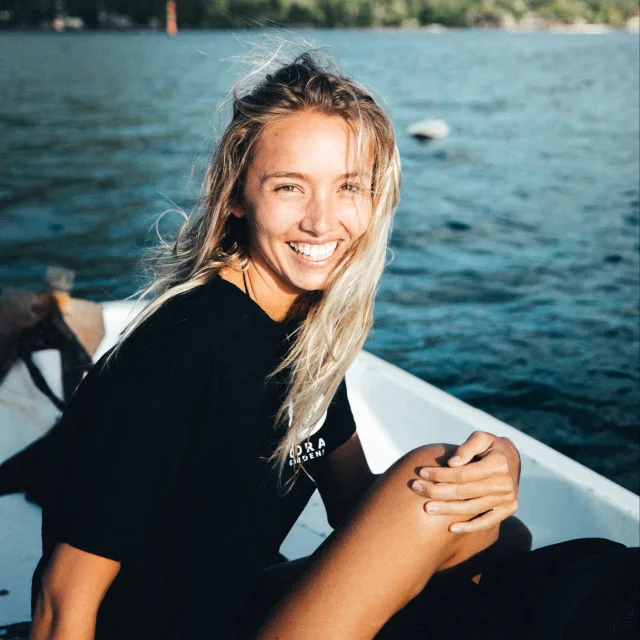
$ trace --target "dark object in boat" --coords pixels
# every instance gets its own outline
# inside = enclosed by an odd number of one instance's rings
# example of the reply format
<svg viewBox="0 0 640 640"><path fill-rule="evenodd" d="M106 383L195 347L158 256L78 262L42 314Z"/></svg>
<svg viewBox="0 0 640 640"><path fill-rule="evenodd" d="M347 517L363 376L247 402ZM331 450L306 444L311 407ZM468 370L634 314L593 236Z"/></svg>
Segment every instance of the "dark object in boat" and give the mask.
<svg viewBox="0 0 640 640"><path fill-rule="evenodd" d="M70 298L68 293L73 282L73 272L60 268L48 268L47 279L51 290L39 295L29 291L14 289L6 289L0 293L0 385L16 361L23 360L34 384L59 410L63 410L75 389L93 363L92 356L104 335L104 327L101 308L99 304ZM41 505L46 493L49 464L56 458L57 429L54 425L46 434L0 464L0 495L27 492L27 499ZM33 360L33 352L54 348L60 352L63 394L61 399L54 393Z"/></svg>
<svg viewBox="0 0 640 640"><path fill-rule="evenodd" d="M69 298L69 291L73 282L73 271L51 266L46 273L50 290L40 295L24 290L8 288L0 293L0 385L16 361L20 359L24 361L35 385L57 408L62 409L92 363L91 355L96 349L104 334L101 306L88 302ZM48 349L60 350L64 398L57 398L34 363L32 353Z"/></svg>
<svg viewBox="0 0 640 640"><path fill-rule="evenodd" d="M0 362L0 384L17 360L23 360L35 385L57 408L61 410L86 371L92 364L92 359L65 321L55 296L38 296L23 291L10 289L2 292L0 296L0 323L3 327L0 351L2 358ZM47 349L57 349L61 352L63 380L64 398L58 398L51 389L44 377L33 361L32 353Z"/></svg>
<svg viewBox="0 0 640 640"><path fill-rule="evenodd" d="M0 496L16 493L25 493L26 499L40 506L44 506L50 488L51 467L55 465L57 460L61 454L60 448L63 443L63 435L57 422L49 431L0 464Z"/></svg>
<svg viewBox="0 0 640 640"><path fill-rule="evenodd" d="M44 314L44 310L37 295L29 291L9 288L0 291L0 385L19 356L21 334L27 328L37 323Z"/></svg>

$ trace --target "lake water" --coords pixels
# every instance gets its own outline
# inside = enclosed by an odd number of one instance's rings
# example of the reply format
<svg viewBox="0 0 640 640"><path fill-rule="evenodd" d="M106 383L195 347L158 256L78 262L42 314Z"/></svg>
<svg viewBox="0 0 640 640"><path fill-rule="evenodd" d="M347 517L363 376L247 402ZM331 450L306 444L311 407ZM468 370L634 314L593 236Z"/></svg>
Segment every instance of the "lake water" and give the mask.
<svg viewBox="0 0 640 640"><path fill-rule="evenodd" d="M383 96L395 122L404 171L403 191L392 242L394 259L389 266L378 297L375 328L366 348L403 368L510 423L634 491L640 492L639 395L639 40L625 31L598 36L480 31L423 32L338 30L302 32L341 57L344 69ZM257 33L193 32L171 39L152 33L55 34L0 33L0 286L40 287L46 265L59 264L77 270L76 296L100 300L119 298L135 291L137 262L143 247L153 240L153 220L174 202L189 209L215 130L211 114L241 68L230 59L262 36ZM434 145L421 145L405 133L408 125L428 117L444 118L452 135Z"/></svg>

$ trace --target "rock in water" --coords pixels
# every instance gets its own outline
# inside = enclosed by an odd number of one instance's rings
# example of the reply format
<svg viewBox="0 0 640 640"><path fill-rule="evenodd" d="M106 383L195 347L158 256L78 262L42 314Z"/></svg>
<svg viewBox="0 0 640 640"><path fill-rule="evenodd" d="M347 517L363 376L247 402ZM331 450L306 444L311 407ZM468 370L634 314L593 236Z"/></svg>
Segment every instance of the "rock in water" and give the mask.
<svg viewBox="0 0 640 640"><path fill-rule="evenodd" d="M450 132L450 129L446 122L440 119L430 119L409 126L408 133L420 141L427 141L444 138L448 136Z"/></svg>

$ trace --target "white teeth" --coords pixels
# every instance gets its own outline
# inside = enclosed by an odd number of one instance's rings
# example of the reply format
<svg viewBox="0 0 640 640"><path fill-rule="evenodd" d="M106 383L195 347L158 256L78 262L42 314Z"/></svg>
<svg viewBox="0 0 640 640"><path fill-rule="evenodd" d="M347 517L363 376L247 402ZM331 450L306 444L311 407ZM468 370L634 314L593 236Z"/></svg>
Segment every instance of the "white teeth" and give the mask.
<svg viewBox="0 0 640 640"><path fill-rule="evenodd" d="M311 245L307 243L294 243L292 242L288 243L296 252L308 259L314 261L320 261L326 259L334 253L338 243L336 240L322 245Z"/></svg>

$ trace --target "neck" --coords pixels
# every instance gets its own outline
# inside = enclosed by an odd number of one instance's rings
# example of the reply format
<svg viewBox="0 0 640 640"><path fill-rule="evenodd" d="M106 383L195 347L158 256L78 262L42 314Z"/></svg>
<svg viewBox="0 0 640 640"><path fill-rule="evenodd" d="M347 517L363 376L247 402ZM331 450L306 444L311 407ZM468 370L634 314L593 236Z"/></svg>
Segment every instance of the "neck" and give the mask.
<svg viewBox="0 0 640 640"><path fill-rule="evenodd" d="M251 259L249 267L245 274L250 294L254 301L274 320L280 322L284 320L298 297L298 293L291 292L283 288L278 281L274 278L269 269L258 260Z"/></svg>
<svg viewBox="0 0 640 640"><path fill-rule="evenodd" d="M251 260L249 268L245 273L244 279L241 271L230 268L220 271L220 277L232 283L245 292L276 322L282 322L287 316L298 295L282 289L262 266ZM246 291L244 284L245 278L247 285Z"/></svg>

